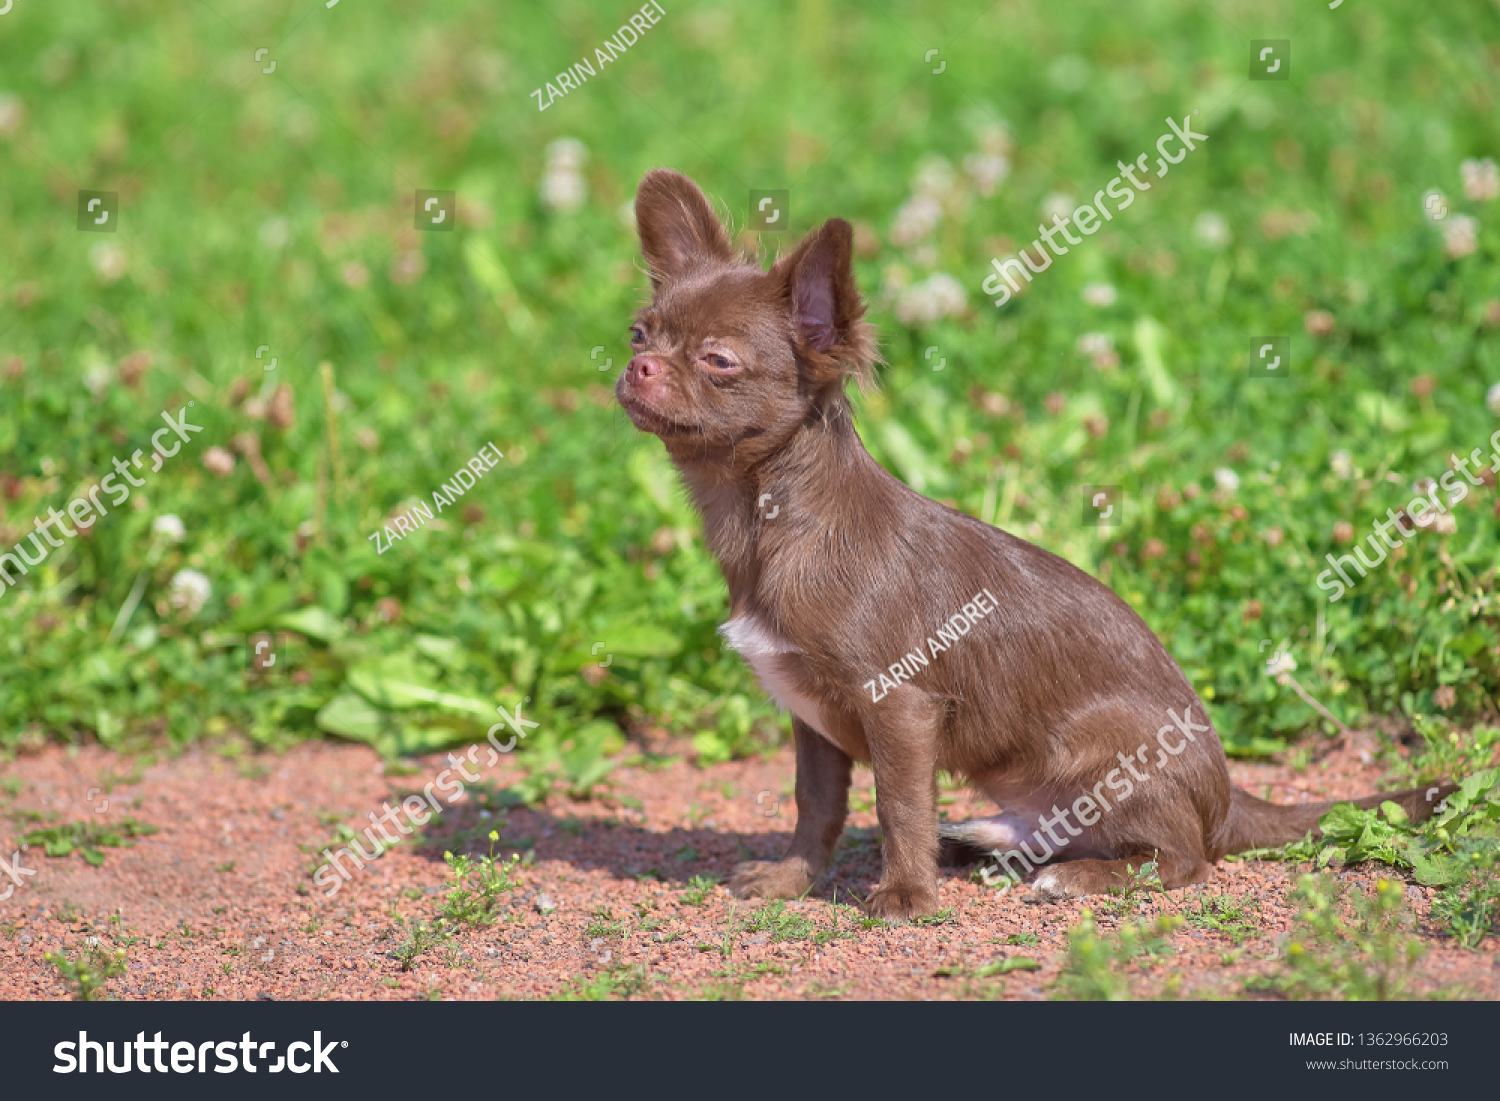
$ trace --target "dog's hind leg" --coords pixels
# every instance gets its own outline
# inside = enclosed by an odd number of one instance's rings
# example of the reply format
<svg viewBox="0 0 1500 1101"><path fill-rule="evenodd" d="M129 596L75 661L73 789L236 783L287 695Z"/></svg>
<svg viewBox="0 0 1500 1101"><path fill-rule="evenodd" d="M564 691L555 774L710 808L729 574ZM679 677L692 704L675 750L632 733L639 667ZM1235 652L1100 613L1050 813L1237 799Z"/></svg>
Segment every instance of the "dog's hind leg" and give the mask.
<svg viewBox="0 0 1500 1101"><path fill-rule="evenodd" d="M1206 881L1212 874L1212 866L1200 856L1186 855L1170 851L1138 852L1129 858L1109 860L1085 859L1052 865L1040 871L1032 886L1037 893L1050 898L1068 898L1096 894L1119 893L1125 889L1132 878L1140 880L1143 867L1154 861L1161 888L1174 889Z"/></svg>

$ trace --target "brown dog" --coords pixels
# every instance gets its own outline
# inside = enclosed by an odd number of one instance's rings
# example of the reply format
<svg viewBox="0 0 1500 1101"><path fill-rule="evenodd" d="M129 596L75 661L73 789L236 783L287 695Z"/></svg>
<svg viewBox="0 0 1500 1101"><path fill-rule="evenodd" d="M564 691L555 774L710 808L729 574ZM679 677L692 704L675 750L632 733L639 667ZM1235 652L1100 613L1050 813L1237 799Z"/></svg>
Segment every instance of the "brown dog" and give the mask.
<svg viewBox="0 0 1500 1101"><path fill-rule="evenodd" d="M1152 857L1167 888L1204 881L1223 854L1302 838L1332 803L1274 806L1231 786L1221 744L1190 684L1143 621L1111 590L1058 556L914 493L870 458L854 429L845 382L871 383L877 348L852 272L850 225L830 219L766 271L738 256L703 193L680 173L656 169L642 180L636 202L637 223L655 294L630 331L634 356L617 383L617 398L637 427L660 437L685 480L728 584L733 612L721 633L753 666L768 692L795 717L797 823L784 859L739 866L730 887L742 897L798 897L823 873L844 825L852 761L872 764L883 836L884 877L866 903L874 915L899 921L937 909L937 769L963 775L1005 809L1001 816L944 827L944 837L995 851L1017 876L1043 864L1034 888L1055 896L1104 892ZM1419 818L1434 804L1419 790L1359 800L1366 808L1390 798Z"/></svg>

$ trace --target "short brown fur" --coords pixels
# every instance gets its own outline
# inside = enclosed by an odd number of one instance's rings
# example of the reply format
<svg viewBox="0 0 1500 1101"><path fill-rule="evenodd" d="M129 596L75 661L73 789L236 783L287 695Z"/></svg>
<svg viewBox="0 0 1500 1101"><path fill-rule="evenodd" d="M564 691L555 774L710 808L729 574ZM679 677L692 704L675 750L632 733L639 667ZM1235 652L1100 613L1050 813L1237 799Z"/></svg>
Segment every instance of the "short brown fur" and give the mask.
<svg viewBox="0 0 1500 1101"><path fill-rule="evenodd" d="M739 867L730 887L746 897L797 897L825 871L845 820L851 761L872 765L883 837L884 875L866 905L876 915L898 921L937 910L937 770L959 773L1005 808L999 818L944 826L943 836L980 847L1035 826L1094 790L1110 808L1084 829L1050 852L1037 887L1056 896L1098 893L1119 886L1128 866L1154 858L1167 888L1203 881L1224 854L1301 838L1331 803L1279 807L1231 786L1222 747L1193 688L1144 622L1112 590L1057 556L915 493L872 460L855 431L845 383L871 384L878 355L852 271L850 225L829 219L765 272L737 256L706 198L693 182L670 170L655 170L640 184L635 213L655 296L637 317L631 362L618 381L616 395L638 428L659 435L685 480L729 587L733 620L754 621L789 645L771 660L775 677L817 708L822 731L795 717L797 824L786 858ZM877 700L867 683L912 650L928 652L928 637L984 591L999 605L991 614L965 616L971 630ZM1127 760L1153 771L1125 798L1104 796L1104 777L1120 773ZM1360 800L1366 807L1388 797L1423 818L1434 804L1419 790ZM1198 737L1160 736L1176 720L1168 712L1182 712ZM1150 764L1151 753L1177 739L1183 748Z"/></svg>

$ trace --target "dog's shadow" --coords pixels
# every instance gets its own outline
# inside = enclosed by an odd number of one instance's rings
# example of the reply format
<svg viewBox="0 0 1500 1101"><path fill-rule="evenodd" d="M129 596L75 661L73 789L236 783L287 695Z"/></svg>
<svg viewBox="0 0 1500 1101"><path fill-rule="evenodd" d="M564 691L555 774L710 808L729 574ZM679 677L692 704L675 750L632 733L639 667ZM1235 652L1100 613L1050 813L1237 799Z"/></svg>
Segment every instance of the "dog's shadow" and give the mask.
<svg viewBox="0 0 1500 1101"><path fill-rule="evenodd" d="M496 859L532 852L534 862L565 862L582 871L604 870L617 880L651 880L686 888L697 877L725 883L738 863L749 860L777 860L784 856L791 838L791 830L738 831L709 825L654 830L616 817L578 817L547 807L515 806L488 812L475 803L463 802L445 810L442 820L427 828L414 851L433 863L444 863L444 852L464 853L474 857L493 852ZM881 866L878 829L850 826L846 828L835 856L834 879L873 884ZM820 897L828 887L825 882L812 892ZM488 836L492 829L500 838L492 843Z"/></svg>

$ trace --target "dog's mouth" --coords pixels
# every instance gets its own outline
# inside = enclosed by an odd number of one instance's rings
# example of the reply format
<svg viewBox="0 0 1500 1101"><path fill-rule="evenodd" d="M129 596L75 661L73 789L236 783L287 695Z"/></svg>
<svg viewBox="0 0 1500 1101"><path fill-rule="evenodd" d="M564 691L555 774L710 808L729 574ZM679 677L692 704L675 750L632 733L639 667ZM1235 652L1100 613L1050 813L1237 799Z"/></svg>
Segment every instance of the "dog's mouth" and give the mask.
<svg viewBox="0 0 1500 1101"><path fill-rule="evenodd" d="M638 398L628 395L621 395L618 400L635 426L639 429L662 437L683 435L690 431L688 427L677 422L656 411Z"/></svg>

